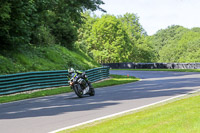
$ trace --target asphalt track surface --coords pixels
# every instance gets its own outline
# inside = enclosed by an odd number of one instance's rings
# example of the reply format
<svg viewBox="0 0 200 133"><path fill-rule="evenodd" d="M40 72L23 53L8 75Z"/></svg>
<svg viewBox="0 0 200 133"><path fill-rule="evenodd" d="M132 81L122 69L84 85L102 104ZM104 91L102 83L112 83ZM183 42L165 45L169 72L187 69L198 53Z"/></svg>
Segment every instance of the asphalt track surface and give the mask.
<svg viewBox="0 0 200 133"><path fill-rule="evenodd" d="M171 72L141 71L125 71L111 70L110 73L115 74L135 76L142 79L141 81L127 84L101 88L96 88L96 95L91 97L79 98L73 93L69 93L53 96L38 98L3 104L0 104L0 133L45 133L76 124L95 119L105 116L124 111L136 108L150 104L173 97L193 91L200 89L200 73Z"/></svg>

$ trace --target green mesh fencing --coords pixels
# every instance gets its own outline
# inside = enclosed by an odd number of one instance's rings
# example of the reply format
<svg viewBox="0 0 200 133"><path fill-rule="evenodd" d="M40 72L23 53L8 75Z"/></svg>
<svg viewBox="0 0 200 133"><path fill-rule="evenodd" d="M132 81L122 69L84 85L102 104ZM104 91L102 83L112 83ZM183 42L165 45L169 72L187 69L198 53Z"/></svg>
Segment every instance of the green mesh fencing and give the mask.
<svg viewBox="0 0 200 133"><path fill-rule="evenodd" d="M0 95L4 95L16 93L20 92L33 90L37 89L50 88L54 87L67 86L68 84L68 77L67 79L68 71L66 70L59 70L55 71L47 71L31 72L14 74L6 75L0 75ZM109 77L109 67L98 67L100 68L96 68L88 70L85 71L88 78L91 82L95 82L106 78Z"/></svg>

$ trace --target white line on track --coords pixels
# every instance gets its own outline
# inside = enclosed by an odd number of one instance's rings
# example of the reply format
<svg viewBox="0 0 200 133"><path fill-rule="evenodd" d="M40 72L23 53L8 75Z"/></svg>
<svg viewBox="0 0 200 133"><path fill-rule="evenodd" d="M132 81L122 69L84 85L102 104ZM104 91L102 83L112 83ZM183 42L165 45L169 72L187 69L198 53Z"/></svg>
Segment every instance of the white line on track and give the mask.
<svg viewBox="0 0 200 133"><path fill-rule="evenodd" d="M200 90L196 90L196 91L189 92L189 93L176 96L160 101L146 105L136 108L135 108L128 110L120 112L113 114L98 118L84 122L70 126L66 127L53 131L49 132L50 133L54 133L64 130L72 128L83 125L97 121L108 118L112 117L126 113L138 110L154 105L161 103L177 98L185 96L189 94L194 93L200 91Z"/></svg>

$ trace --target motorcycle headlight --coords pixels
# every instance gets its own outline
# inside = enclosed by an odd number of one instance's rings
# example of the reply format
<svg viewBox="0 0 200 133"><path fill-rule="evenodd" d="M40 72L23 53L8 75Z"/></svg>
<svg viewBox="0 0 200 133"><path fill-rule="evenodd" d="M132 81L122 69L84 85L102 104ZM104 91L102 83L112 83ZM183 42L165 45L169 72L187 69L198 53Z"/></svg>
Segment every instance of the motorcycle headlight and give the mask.
<svg viewBox="0 0 200 133"><path fill-rule="evenodd" d="M73 82L70 82L70 86L74 85L73 84Z"/></svg>

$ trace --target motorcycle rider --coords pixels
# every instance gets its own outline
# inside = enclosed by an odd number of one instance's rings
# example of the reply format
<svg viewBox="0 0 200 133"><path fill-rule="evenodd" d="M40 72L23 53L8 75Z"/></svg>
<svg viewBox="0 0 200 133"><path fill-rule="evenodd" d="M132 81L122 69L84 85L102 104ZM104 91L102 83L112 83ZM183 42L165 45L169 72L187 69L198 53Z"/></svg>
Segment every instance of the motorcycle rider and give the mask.
<svg viewBox="0 0 200 133"><path fill-rule="evenodd" d="M69 69L68 70L68 75L69 73L68 78L70 79L72 73L77 73L79 78L83 78L88 84L90 88L93 88L90 81L88 79L85 73L86 72L82 72L78 70L73 70L75 69L71 68Z"/></svg>

